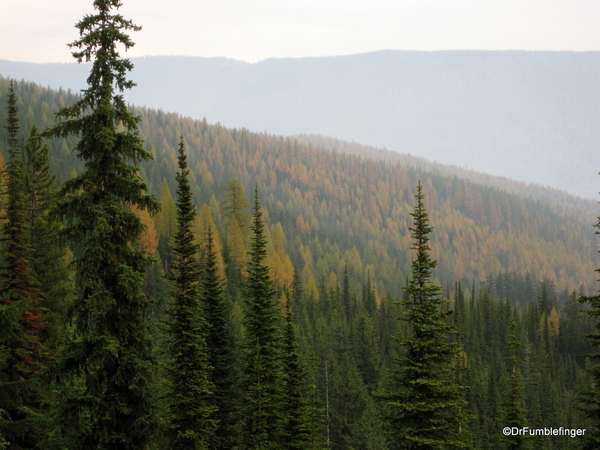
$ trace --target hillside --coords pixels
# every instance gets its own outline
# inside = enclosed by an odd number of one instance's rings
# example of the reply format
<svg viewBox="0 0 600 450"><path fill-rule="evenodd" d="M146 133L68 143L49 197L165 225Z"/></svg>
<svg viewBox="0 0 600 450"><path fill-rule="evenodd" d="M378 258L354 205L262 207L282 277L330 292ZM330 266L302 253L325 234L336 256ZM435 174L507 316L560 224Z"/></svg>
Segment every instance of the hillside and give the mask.
<svg viewBox="0 0 600 450"><path fill-rule="evenodd" d="M383 51L369 54L334 57L267 60L253 64L220 58L160 57L134 58L133 78L140 86L126 97L132 103L179 113L198 119L207 118L208 122L284 135L307 133L323 135L411 154L433 160L541 185L547 185L587 198L593 198L598 190L597 169L600 165L600 157L595 149L600 136L597 119L600 114L599 52L448 51L440 52ZM0 61L0 74L58 88L82 89L88 68L72 64L49 64L41 65Z"/></svg>
<svg viewBox="0 0 600 450"><path fill-rule="evenodd" d="M419 179L424 184L427 202L435 232L432 248L434 257L439 260L438 280L446 286L460 279L465 285L504 273L530 274L539 279L548 279L561 289L593 288L595 280L593 271L597 265L593 238L594 202L570 198L564 193L507 182L507 190L462 178L460 169L440 170L366 158L303 145L295 139L252 133L244 129L232 129L146 108L137 108L135 112L141 116L140 130L156 162L143 165L143 173L158 196L165 196L165 182L174 195L175 150L181 132L186 140L196 203L211 205L215 217L220 213L215 207L227 181L234 178L240 179L248 193L258 182L271 225L281 224L287 240L287 249L293 261L302 271L305 283L318 295L317 286L332 277L339 277L346 263L354 280L365 280L368 273L380 292L398 292L410 270L410 238L408 233L414 190ZM74 100L72 94L44 89L31 84L18 83L23 130L35 123L49 125L57 108ZM53 165L63 179L80 169L80 163L69 149L72 143L51 142ZM7 80L1 79L0 104L5 101ZM0 108L0 121L4 120L4 111Z"/></svg>
<svg viewBox="0 0 600 450"><path fill-rule="evenodd" d="M588 210L595 207L596 202L586 198L572 196L565 191L533 183L528 183L505 177L477 171L454 165L443 164L418 156L383 149L319 135L303 134L294 136L299 143L358 156L363 158L386 161L390 163L410 166L428 172L436 172L448 176L453 176L479 184L509 192L536 200L550 201L552 203L558 203Z"/></svg>
<svg viewBox="0 0 600 450"><path fill-rule="evenodd" d="M443 286L443 306L454 311L449 318L461 332L460 375L468 389L465 394L475 448L500 450L506 447L497 434L506 424L506 387L514 368L508 330L515 330L522 345L519 356L527 424L535 429L559 423L568 428L592 428L575 401L587 379L585 355L592 351L583 338L595 328L592 320L581 312L576 290L595 291L594 270L598 265L593 230L595 203L552 190L433 163L408 155L385 160L386 151L363 148L351 143L322 141L326 149L294 139L233 129L146 108L135 108L147 149L154 155L154 161L141 165L140 172L162 203L162 212L153 218L139 213L146 227L138 246L155 260L145 273L144 292L153 305L153 345L164 348L165 325L174 294L164 276L170 270L173 252L176 147L182 135L189 158L191 188L200 216L191 225L206 250L205 227L215 221L215 268L224 289L222 322L227 330L226 348L232 353L225 368L232 383L230 421L243 424L244 361L248 351L246 324L250 306L243 293L248 244L248 210L230 208L234 194L239 201L257 185L267 224L266 258L276 290L273 300L292 303L293 316L286 314L290 329L295 328L299 365L285 372L305 377L301 395L310 401L315 425L311 436L328 444L316 448L389 450L395 447L386 434L385 406L373 393L390 385L389 370L400 352L395 336L408 334L411 325L397 319L404 311L400 303L410 270L412 240L409 235L416 183L423 182L428 214L435 229L431 239L432 256L440 262L434 282ZM16 84L22 140L31 126L48 127L57 108L75 101L73 93L49 90L27 82ZM74 139L49 141L51 167L63 181L83 169L73 152ZM544 436L537 442L545 448L567 448L572 441L569 436ZM0 121L6 121L7 80L0 77ZM165 431L159 426L149 449L165 448ZM163 370L155 370L155 390L162 396L166 382ZM62 311L52 318L60 327L70 321ZM154 401L158 414L164 415L165 397ZM5 152L6 128L0 128L0 151ZM65 274L59 281L68 282L73 273ZM349 153L340 153L335 147L345 147ZM155 356L164 361L164 350ZM207 264L205 250L199 254Z"/></svg>

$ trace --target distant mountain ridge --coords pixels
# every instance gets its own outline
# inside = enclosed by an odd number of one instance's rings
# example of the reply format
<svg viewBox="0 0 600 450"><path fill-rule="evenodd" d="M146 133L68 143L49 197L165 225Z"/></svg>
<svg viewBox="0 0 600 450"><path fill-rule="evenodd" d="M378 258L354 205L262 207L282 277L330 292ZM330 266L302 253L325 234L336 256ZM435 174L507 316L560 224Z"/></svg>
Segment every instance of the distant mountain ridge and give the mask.
<svg viewBox="0 0 600 450"><path fill-rule="evenodd" d="M132 58L135 68L132 77L139 86L126 96L129 102L161 109L234 127L285 135L307 133L324 135L375 146L506 177L558 188L583 197L592 198L598 193L600 160L597 144L600 140L600 52L450 51L430 52L382 51L367 54L320 58L270 59L253 64L222 58L164 57ZM83 88L88 69L74 64L31 64L0 61L0 75L29 80L52 87L77 90Z"/></svg>

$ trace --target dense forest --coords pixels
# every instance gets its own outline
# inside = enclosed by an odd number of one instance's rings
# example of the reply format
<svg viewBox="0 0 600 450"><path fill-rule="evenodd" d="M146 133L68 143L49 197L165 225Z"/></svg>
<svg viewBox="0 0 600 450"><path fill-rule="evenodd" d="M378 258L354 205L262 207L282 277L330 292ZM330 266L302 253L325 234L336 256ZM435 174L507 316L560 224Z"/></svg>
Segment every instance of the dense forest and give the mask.
<svg viewBox="0 0 600 450"><path fill-rule="evenodd" d="M140 164L142 177L148 182L150 191L163 203L163 212L154 219L158 239L168 233L175 219L173 205L178 142L181 133L187 148L194 201L200 211L205 203L218 223L221 219L219 207L229 180L238 179L247 193L259 182L270 227L280 224L285 234L289 256L303 274L305 284L314 290L321 278L340 277L346 263L352 279L362 280L370 269L372 281L379 292L398 292L410 270L410 239L408 228L416 182L421 179L435 232L432 251L439 264L436 282L450 286L457 280L468 286L501 273L515 273L549 280L560 289L594 289L594 249L592 228L595 203L571 197L561 192L499 178L486 181L483 174L431 165L406 157L404 161L386 161L322 149L287 138L224 127L144 108L133 108L133 113L141 117L140 134L154 161ZM46 90L29 82L16 85L22 128L28 130L33 124L40 128L54 124L54 112L78 99L71 92ZM74 141L67 139L48 140L52 171L63 181L79 173L83 166L71 149ZM7 93L8 80L0 78L2 98ZM0 111L0 120L5 120L6 111ZM479 182L467 179L479 175Z"/></svg>
<svg viewBox="0 0 600 450"><path fill-rule="evenodd" d="M579 299L595 292L594 204L543 188L428 163L409 156L396 157L317 137L286 138L225 127L147 108L129 107L112 90L132 87L124 80L129 66L113 56L93 67L89 89L78 94L0 78L0 145L3 173L0 307L0 448L245 449L539 448L546 449L582 448L583 440L566 436L502 437L504 426L592 428L596 425L585 413L583 395L593 375L586 355L594 350L585 337L596 329L593 314ZM430 374L442 381L440 407L420 420L410 404L422 405L400 388L413 366L428 365L410 353L422 343L416 322L437 330L426 355L438 355ZM110 14L110 2L97 1L99 12L120 31L136 27ZM432 428L435 439L417 434L406 423L413 419ZM420 298L428 311L414 309ZM82 58L89 42L81 38Z"/></svg>
<svg viewBox="0 0 600 450"><path fill-rule="evenodd" d="M449 309L453 308L469 363L465 375L476 448L502 448L497 437L502 425L503 391L506 387L510 352L508 338L510 318L517 318L529 424L561 423L572 427L584 423L577 409L576 395L585 380L585 332L593 328L576 304L577 291L588 292L594 288L592 216L583 204L558 198L555 202L471 182L452 175L315 148L290 139L229 129L157 111L133 108L141 117L140 132L155 160L141 164L141 173L162 204L162 212L153 217L140 214L147 227L140 244L155 261L147 274L144 291L156 304L156 321L163 322L169 299L169 286L163 276L169 272L176 221L177 135L181 132L188 152L191 188L198 214L193 227L202 246L206 224L212 225L220 277L226 281L228 319L236 349L244 336L242 291L250 232L250 203L246 194L257 182L266 218L270 266L282 306L287 292L291 299L303 363L311 370L305 389L311 388L318 408L325 410L324 392L329 391L327 410L321 421L328 426L331 448L387 448L373 392L385 384L387 370L398 350L393 336L401 330L399 300L410 274L411 240L408 230L416 182L422 180L434 230L431 253L439 262L434 281L443 286ZM22 130L53 125L53 112L76 101L79 97L67 92L56 92L25 82L14 84ZM72 138L48 140L51 170L63 181L76 176L83 167L72 151ZM1 99L7 96L9 81L2 79ZM564 443L548 441L548 448L563 448Z"/></svg>

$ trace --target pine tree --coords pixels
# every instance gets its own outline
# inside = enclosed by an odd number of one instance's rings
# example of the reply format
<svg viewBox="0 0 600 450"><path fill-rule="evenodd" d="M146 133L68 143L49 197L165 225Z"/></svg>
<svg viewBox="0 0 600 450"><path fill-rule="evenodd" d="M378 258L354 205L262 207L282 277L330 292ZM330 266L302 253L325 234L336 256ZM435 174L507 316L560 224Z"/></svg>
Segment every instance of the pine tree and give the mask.
<svg viewBox="0 0 600 450"><path fill-rule="evenodd" d="M7 194L6 221L2 230L2 239L4 244L2 262L0 269L0 351L0 436L4 436L11 444L10 449L30 449L37 448L44 426L46 417L43 411L44 396L39 381L44 372L46 360L45 350L40 341L40 333L43 327L43 318L39 308L40 294L37 284L32 274L29 260L31 251L28 245L28 232L25 178L22 161L22 153L18 147L18 133L19 125L17 103L13 85L11 81L8 98L8 118L7 122L9 159L5 173Z"/></svg>
<svg viewBox="0 0 600 450"><path fill-rule="evenodd" d="M120 45L126 50L134 45L126 31L141 29L112 11L122 5L119 0L94 0L94 14L86 15L77 25L81 37L70 46L79 49L72 54L79 61L92 62L88 85L79 101L57 112L60 122L44 134L58 137L81 136L76 148L78 156L85 164L84 171L64 184L57 209L70 220L65 233L79 248L75 261L78 298L74 302L71 313L73 318L73 337L59 358L58 376L62 384L57 400L57 416L66 448L145 449L155 428L150 380L155 364L148 332L151 307L142 290L148 258L136 247L144 227L132 208L154 212L160 208L155 199L146 193L148 187L138 174L137 162L151 159L138 134L138 119L128 111L122 94L117 93L133 87L134 83L125 77L133 64L119 56Z"/></svg>
<svg viewBox="0 0 600 450"><path fill-rule="evenodd" d="M430 284L431 271L437 264L429 255L429 235L432 231L424 204L424 196L419 182L416 196L417 204L413 213L414 224L410 229L414 243L412 247L417 253L412 263L412 276L405 290L406 298L402 303L406 309L401 318L408 323L410 331L406 336L398 336L403 352L396 362L396 367L392 373L392 381L395 392L387 396L390 413L389 417L395 448L408 449L444 449L469 447L468 436L464 427L464 388L451 381L452 364L456 354L455 342L449 338L452 328L448 322L448 313L440 312L440 305L445 302L441 297L441 287Z"/></svg>
<svg viewBox="0 0 600 450"><path fill-rule="evenodd" d="M276 292L265 261L267 255L263 216L256 187L248 267L248 274L243 291L246 302L244 322L246 328L245 345L246 349L243 378L244 400L242 439L242 449L265 450L281 448L280 442L282 421L281 414L281 356L280 311L274 297Z"/></svg>
<svg viewBox="0 0 600 450"><path fill-rule="evenodd" d="M228 317L229 311L223 294L222 281L218 277L217 256L214 246L213 230L209 224L206 233L206 248L203 262L204 266L201 287L201 297L204 313L208 327L206 337L208 353L208 363L212 368L210 375L210 380L214 386L211 403L216 409L214 417L218 424L210 439L210 449L231 449L235 443L234 413L236 396L233 376L235 372L233 367L234 359L232 349L232 339Z"/></svg>
<svg viewBox="0 0 600 450"><path fill-rule="evenodd" d="M172 273L173 289L172 294L173 304L168 313L172 319L169 328L169 351L171 359L168 369L170 380L169 400L170 404L169 431L170 436L169 443L171 448L175 450L183 449L196 450L208 448L208 441L216 425L212 415L216 408L210 405L212 384L209 380L210 372L205 336L207 327L200 303L200 266L197 256L199 246L195 241L192 225L196 214L189 183L189 171L182 137L179 146L179 171L177 175L177 228L174 238Z"/></svg>

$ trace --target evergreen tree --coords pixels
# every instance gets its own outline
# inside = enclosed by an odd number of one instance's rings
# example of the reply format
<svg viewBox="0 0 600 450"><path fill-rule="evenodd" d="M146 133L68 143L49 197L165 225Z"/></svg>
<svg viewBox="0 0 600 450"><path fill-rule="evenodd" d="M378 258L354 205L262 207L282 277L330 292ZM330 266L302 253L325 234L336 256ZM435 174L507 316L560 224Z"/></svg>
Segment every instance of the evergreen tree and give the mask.
<svg viewBox="0 0 600 450"><path fill-rule="evenodd" d="M306 371L300 360L300 356L298 352L296 338L296 332L290 300L286 295L286 310L284 319L283 342L283 404L282 417L284 422L283 427L284 438L283 443L283 448L291 450L296 449L305 449L307 444L306 427L305 423L306 403L303 397L303 388Z"/></svg>
<svg viewBox="0 0 600 450"><path fill-rule="evenodd" d="M40 333L43 327L43 318L39 307L40 293L30 267L30 249L28 245L28 232L25 178L22 161L22 153L18 147L18 137L19 121L13 83L11 81L8 98L8 118L7 122L9 159L5 174L7 195L6 220L2 229L2 238L4 246L0 271L0 351L0 436L4 436L10 443L10 449L30 449L37 448L44 426L46 416L43 412L44 394L41 389L40 379L44 372L46 359L45 350L40 341Z"/></svg>
<svg viewBox="0 0 600 450"><path fill-rule="evenodd" d="M596 332L587 335L589 344L594 348L595 353L587 355L592 364L588 371L590 378L590 384L586 391L580 395L581 409L591 421L593 428L589 434L586 434L584 449L596 449L600 447L600 364L597 362L600 361L600 328L600 294L592 296L580 296L578 300L582 303L587 303L590 307L584 311L595 321ZM600 235L600 215L595 226L597 230L595 234ZM596 269L596 272L600 273L600 269Z"/></svg>
<svg viewBox="0 0 600 450"><path fill-rule="evenodd" d="M367 282L363 286L363 303L364 307L369 315L373 315L377 308L377 302L376 298L375 289L372 283L371 278L370 271L367 275Z"/></svg>
<svg viewBox="0 0 600 450"><path fill-rule="evenodd" d="M505 409L504 413L505 417L503 422L504 426L522 428L526 425L525 410L523 407L523 392L522 378L519 366L519 352L520 342L517 337L516 329L516 325L513 319L511 323L511 328L509 338L509 345L511 352L509 359L509 366L510 372L508 380L507 393L505 400ZM507 448L511 450L526 449L526 443L525 436L518 435L514 436L502 436L502 440L507 443Z"/></svg>
<svg viewBox="0 0 600 450"><path fill-rule="evenodd" d="M369 316L362 310L360 313L355 316L352 322L352 345L355 360L363 381L369 391L376 389L379 378L380 359L381 357L380 353L376 327L376 323L373 318Z"/></svg>
<svg viewBox="0 0 600 450"><path fill-rule="evenodd" d="M235 371L233 366L234 360L232 349L233 341L231 334L228 317L229 311L223 294L222 281L218 277L217 257L214 246L213 230L209 224L206 234L206 248L203 262L204 266L201 287L201 298L208 327L206 337L208 353L208 363L212 368L210 375L210 380L214 386L211 402L216 409L214 417L218 424L211 437L210 448L217 449L230 449L235 443L234 412L236 395L233 375Z"/></svg>
<svg viewBox="0 0 600 450"><path fill-rule="evenodd" d="M212 385L209 380L210 376L205 336L207 327L201 307L200 298L200 266L197 257L199 246L196 242L192 227L196 213L189 184L189 171L182 137L179 146L179 171L177 175L177 228L174 239L172 270L173 291L172 292L173 304L169 312L171 319L169 330L170 341L169 352L171 359L168 369L170 380L170 393L169 442L172 449L181 449L198 450L208 448L208 442L216 424L212 417L215 407L209 405Z"/></svg>
<svg viewBox="0 0 600 450"><path fill-rule="evenodd" d="M291 290L292 290L291 294L292 306L296 308L300 306L300 302L301 302L304 294L303 289L302 281L300 272L298 270L296 265L293 265L293 275L292 286Z"/></svg>
<svg viewBox="0 0 600 450"><path fill-rule="evenodd" d="M342 302L346 316L346 319L350 319L351 313L351 299L350 286L348 270L347 264L345 264L344 269L343 281L342 294Z"/></svg>
<svg viewBox="0 0 600 450"><path fill-rule="evenodd" d="M160 208L154 198L146 193L147 187L138 174L137 162L151 159L138 135L138 119L128 111L121 92L135 85L125 77L133 64L119 56L120 45L126 50L134 45L126 31L141 29L112 11L122 5L119 0L94 0L94 14L86 15L77 25L81 37L70 46L79 49L72 54L79 61L92 62L87 88L75 104L61 109L57 114L61 121L45 134L58 137L81 136L75 148L86 168L63 185L58 210L70 219L65 234L79 245L75 263L78 297L72 306L73 338L59 357L58 375L62 384L57 400L56 417L60 424L65 447L104 449L146 449L155 427L150 381L154 363L148 331L151 306L142 289L148 258L136 247L144 227L133 209L146 210L153 214Z"/></svg>
<svg viewBox="0 0 600 450"><path fill-rule="evenodd" d="M245 345L246 349L243 378L244 399L242 441L242 449L265 450L281 448L281 430L282 426L281 407L281 354L280 313L278 305L274 298L276 291L269 273L270 269L265 263L267 255L263 215L256 187L248 266L248 275L243 290L246 306L244 322L246 328Z"/></svg>
<svg viewBox="0 0 600 450"><path fill-rule="evenodd" d="M160 198L161 209L160 213L155 216L155 221L158 237L158 245L157 249L163 264L164 272L168 274L171 268L173 257L172 252L174 235L176 231L176 206L174 201L168 184L166 178L162 182L160 189Z"/></svg>
<svg viewBox="0 0 600 450"><path fill-rule="evenodd" d="M302 429L306 437L305 449L310 450L324 450L328 448L326 437L325 409L323 407L323 401L321 393L317 387L316 372L316 355L313 354L311 361L311 373L305 405L304 416L304 420L302 425Z"/></svg>
<svg viewBox="0 0 600 450"><path fill-rule="evenodd" d="M55 187L55 176L50 173L48 150L34 125L25 147L26 162L25 167L25 185L27 204L27 213L32 273L38 284L41 295L40 306L44 311L44 320L46 324L41 331L40 339L51 356L55 355L65 333L65 323L67 305L73 289L67 258L68 250L59 235L62 225L56 218L50 214L57 201L57 193Z"/></svg>
<svg viewBox="0 0 600 450"><path fill-rule="evenodd" d="M392 381L395 391L387 396L390 413L389 417L395 448L410 449L444 449L469 447L468 434L464 428L464 388L451 381L451 370L457 347L452 339L448 339L452 329L448 322L448 313L440 311L440 305L445 302L441 297L441 287L430 284L431 271L437 264L429 255L429 235L432 231L424 204L424 196L419 182L416 196L417 204L413 213L414 224L410 229L414 243L412 247L417 253L412 263L412 276L405 290L406 299L402 302L406 309L401 318L408 323L410 331L408 335L398 336L403 350L392 373Z"/></svg>
<svg viewBox="0 0 600 450"><path fill-rule="evenodd" d="M360 445L364 442L366 437L361 425L371 400L366 387L363 382L351 352L351 347L346 343L339 349L333 349L333 360L329 370L329 397L331 441L334 448L367 448Z"/></svg>

